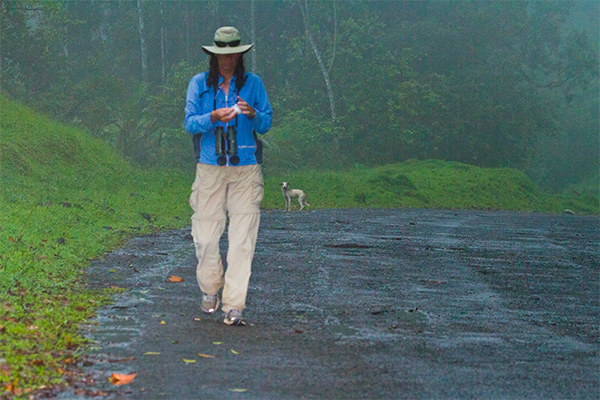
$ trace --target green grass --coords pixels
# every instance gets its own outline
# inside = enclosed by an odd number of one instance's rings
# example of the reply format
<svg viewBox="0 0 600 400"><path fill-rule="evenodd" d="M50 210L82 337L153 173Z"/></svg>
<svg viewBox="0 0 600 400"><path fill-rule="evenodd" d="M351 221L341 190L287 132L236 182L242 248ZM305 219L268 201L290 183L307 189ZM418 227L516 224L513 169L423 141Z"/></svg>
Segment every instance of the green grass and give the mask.
<svg viewBox="0 0 600 400"><path fill-rule="evenodd" d="M596 214L600 213L598 185L589 184L579 188L578 194L571 189L557 196L541 192L528 176L516 169L504 168L483 168L459 163L434 160L421 161L411 160L407 162L373 168L357 168L351 171L339 172L305 172L288 174L285 179L280 176L265 176L266 195L263 204L266 208L283 208L283 200L279 187L281 180L289 181L293 188L301 188L309 194L309 201L314 208L345 207L392 208L398 207L423 208L509 210L562 213L566 208L582 214Z"/></svg>
<svg viewBox="0 0 600 400"><path fill-rule="evenodd" d="M85 271L91 261L116 248L133 236L187 226L191 212L188 203L189 192L194 176L193 166L186 172L140 169L118 156L110 146L75 127L54 122L0 96L0 396L25 396L34 389L67 382L86 343L79 333L79 325L91 317L99 306L109 301L111 291L92 291L85 288ZM541 193L526 175L514 169L486 169L457 163L432 161L410 161L399 164L341 172L324 172L310 171L279 176L266 170L264 208L283 209L280 182L284 180L307 191L313 208L365 207L374 208L403 207L502 209L528 211L563 212L566 207L578 213L598 214L598 177L554 196Z"/></svg>
<svg viewBox="0 0 600 400"><path fill-rule="evenodd" d="M12 395L25 395L33 389L64 382L84 342L78 331L80 324L93 315L96 308L107 301L110 293L85 290L83 273L91 260L116 247L132 236L164 229L182 227L189 223L190 210L187 201L193 175L160 171L143 171L117 156L109 146L74 127L56 123L0 96L0 156L0 324L0 398L9 388Z"/></svg>

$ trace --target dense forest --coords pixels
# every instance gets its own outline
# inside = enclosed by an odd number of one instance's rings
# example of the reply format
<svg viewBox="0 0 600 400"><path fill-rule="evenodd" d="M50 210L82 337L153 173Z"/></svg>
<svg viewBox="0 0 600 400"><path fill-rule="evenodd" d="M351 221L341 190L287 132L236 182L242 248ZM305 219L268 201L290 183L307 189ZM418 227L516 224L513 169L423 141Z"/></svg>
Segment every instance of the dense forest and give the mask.
<svg viewBox="0 0 600 400"><path fill-rule="evenodd" d="M289 1L171 1L163 0L101 1L74 1L0 0L2 93L58 119L83 126L94 136L108 141L128 157L142 165L189 168L193 161L191 138L183 129L185 93L189 79L209 66L201 45L211 44L214 32L219 26L234 25L241 31L243 42L256 44L244 58L247 70L258 73L264 81L274 109L273 129L264 137L266 170L331 169L380 165L414 159L452 160L484 167L515 167L525 171L544 187L556 190L599 174L599 3L595 1Z"/></svg>

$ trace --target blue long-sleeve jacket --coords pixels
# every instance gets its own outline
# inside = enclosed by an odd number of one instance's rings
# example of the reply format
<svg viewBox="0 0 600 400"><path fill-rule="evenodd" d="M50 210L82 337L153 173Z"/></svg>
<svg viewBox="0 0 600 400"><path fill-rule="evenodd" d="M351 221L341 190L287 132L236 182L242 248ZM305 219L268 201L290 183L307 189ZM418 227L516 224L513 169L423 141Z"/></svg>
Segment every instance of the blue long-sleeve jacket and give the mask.
<svg viewBox="0 0 600 400"><path fill-rule="evenodd" d="M242 113L237 116L237 144L240 161L238 165L252 165L262 162L262 145L253 132L264 134L271 128L272 110L263 82L256 74L246 73L246 82L238 94L235 83L235 75L231 80L228 95L220 86L224 78L219 77L219 87L216 93L216 105L215 101L215 93L212 87L207 86L207 71L194 76L190 81L187 92L185 112L185 130L193 135L195 155L197 162L214 165L218 165L215 150L215 128L222 125L226 132L228 125L236 125L236 118L227 124L217 121L212 124L210 114L215 109L233 106L237 101L238 95L256 110L256 115L252 120ZM231 165L228 158L227 165Z"/></svg>

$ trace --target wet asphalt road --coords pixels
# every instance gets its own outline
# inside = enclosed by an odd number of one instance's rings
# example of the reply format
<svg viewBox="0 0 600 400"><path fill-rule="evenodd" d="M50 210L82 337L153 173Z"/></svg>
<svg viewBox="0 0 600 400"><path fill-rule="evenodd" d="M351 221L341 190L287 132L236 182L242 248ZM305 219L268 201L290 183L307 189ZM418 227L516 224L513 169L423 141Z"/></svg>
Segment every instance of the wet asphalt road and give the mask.
<svg viewBox="0 0 600 400"><path fill-rule="evenodd" d="M221 312L208 317L199 311L200 294L195 277L195 257L189 229L133 239L125 247L94 263L89 272L90 285L97 287L119 286L129 290L100 312L85 334L97 343L86 363L87 392L117 399L294 399L509 398L600 399L600 304L599 293L600 218L594 217L504 212L429 210L349 210L318 210L308 213L273 211L263 212L245 315L250 325L244 328L224 326ZM107 381L111 373L138 373L130 385L114 386ZM167 282L171 274L184 278L182 283ZM59 398L77 398L72 390ZM221 246L225 253L226 235Z"/></svg>

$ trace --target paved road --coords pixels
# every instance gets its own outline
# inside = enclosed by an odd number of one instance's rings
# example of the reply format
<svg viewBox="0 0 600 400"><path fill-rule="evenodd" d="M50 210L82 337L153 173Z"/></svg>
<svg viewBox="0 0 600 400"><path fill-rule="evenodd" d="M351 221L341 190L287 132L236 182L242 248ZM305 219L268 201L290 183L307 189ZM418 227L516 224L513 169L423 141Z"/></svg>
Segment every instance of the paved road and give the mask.
<svg viewBox="0 0 600 400"><path fill-rule="evenodd" d="M130 290L116 298L115 304L102 310L86 334L98 343L85 366L89 386L84 391L109 398L126 399L296 399L509 398L600 399L600 316L599 291L600 219L593 217L503 212L398 210L319 210L309 213L264 211L245 316L251 325L244 328L224 326L220 312L214 316L203 316L199 309L200 294L196 282L193 244L187 230L134 239L123 248L94 263L88 274L92 286L119 286ZM138 373L130 385L114 386L107 382L111 372ZM184 278L182 283L167 282L171 274ZM62 398L74 398L73 391L63 393Z"/></svg>

